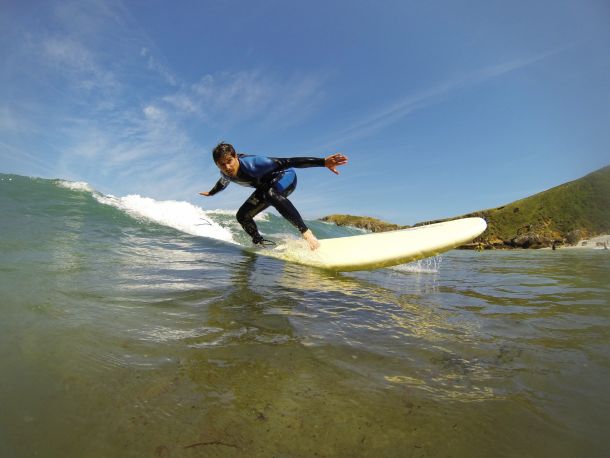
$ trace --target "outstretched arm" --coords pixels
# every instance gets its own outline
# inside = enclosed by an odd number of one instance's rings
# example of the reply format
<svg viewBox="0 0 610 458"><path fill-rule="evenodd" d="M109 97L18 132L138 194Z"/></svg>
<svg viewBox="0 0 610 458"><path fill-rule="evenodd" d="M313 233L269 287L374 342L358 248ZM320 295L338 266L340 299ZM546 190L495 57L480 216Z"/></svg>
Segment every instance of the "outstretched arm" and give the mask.
<svg viewBox="0 0 610 458"><path fill-rule="evenodd" d="M269 158L274 161L277 168L276 170L281 170L289 168L328 167L334 174L339 174L335 167L347 164L347 157L338 153L325 158L305 157L283 158Z"/></svg>
<svg viewBox="0 0 610 458"><path fill-rule="evenodd" d="M201 192L198 194L205 196L211 196L223 190L227 187L230 182L230 181L223 176L222 176L211 190L207 192Z"/></svg>
<svg viewBox="0 0 610 458"><path fill-rule="evenodd" d="M324 158L308 157L293 157L291 158L268 158L273 161L275 170L283 170L289 168L299 168L320 167L324 166Z"/></svg>

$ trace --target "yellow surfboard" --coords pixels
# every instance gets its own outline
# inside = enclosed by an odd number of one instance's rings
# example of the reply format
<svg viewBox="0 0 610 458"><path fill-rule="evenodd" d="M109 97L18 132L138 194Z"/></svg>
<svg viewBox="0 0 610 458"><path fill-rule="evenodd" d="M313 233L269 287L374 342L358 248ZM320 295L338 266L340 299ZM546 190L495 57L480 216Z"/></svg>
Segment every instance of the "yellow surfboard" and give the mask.
<svg viewBox="0 0 610 458"><path fill-rule="evenodd" d="M320 247L314 251L309 250L304 241L292 241L281 243L272 249L256 250L260 254L301 264L337 271L346 271L369 270L401 264L436 255L471 241L485 230L487 226L485 220L478 218L465 218L456 220L421 226L400 230L320 240Z"/></svg>

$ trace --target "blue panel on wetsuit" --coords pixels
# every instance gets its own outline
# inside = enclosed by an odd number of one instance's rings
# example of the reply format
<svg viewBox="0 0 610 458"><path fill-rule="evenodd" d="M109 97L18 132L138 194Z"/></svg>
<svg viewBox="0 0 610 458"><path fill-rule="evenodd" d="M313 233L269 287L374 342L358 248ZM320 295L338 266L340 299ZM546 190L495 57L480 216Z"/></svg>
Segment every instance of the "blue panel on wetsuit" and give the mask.
<svg viewBox="0 0 610 458"><path fill-rule="evenodd" d="M262 156L251 156L245 155L240 157L241 166L243 167L243 172L245 172L252 177L259 178L271 172L277 168L277 166L274 161L266 157Z"/></svg>
<svg viewBox="0 0 610 458"><path fill-rule="evenodd" d="M292 169L287 169L284 173L283 177L274 184L274 189L280 193L284 191L293 184L296 178L296 172Z"/></svg>

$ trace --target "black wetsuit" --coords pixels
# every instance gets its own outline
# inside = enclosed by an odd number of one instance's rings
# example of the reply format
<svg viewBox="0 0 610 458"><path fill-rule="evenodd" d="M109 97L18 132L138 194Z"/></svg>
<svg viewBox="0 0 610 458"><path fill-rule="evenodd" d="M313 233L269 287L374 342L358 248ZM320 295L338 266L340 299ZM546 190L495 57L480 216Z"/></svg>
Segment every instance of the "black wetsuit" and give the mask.
<svg viewBox="0 0 610 458"><path fill-rule="evenodd" d="M211 196L227 187L231 181L241 185L255 188L256 190L240 208L236 215L238 221L247 233L251 236L254 243L259 243L263 240L254 221L254 217L271 205L303 234L308 229L298 211L287 198L296 188L297 181L296 172L291 168L325 167L325 158L300 157L296 158L276 158L238 154L237 157L240 164L236 177L231 177L221 172L221 177L214 187L208 192Z"/></svg>

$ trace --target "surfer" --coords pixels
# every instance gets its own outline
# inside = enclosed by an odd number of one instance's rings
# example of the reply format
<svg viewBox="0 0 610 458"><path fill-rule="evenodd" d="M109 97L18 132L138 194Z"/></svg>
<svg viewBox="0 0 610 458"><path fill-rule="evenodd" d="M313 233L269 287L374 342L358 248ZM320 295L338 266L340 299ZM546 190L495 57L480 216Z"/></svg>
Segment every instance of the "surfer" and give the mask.
<svg viewBox="0 0 610 458"><path fill-rule="evenodd" d="M255 245L272 245L271 241L264 239L259 232L254 217L270 206L274 207L281 215L297 228L307 242L311 250L318 248L319 243L313 233L306 225L296 208L287 198L295 190L297 183L297 177L293 168L325 167L338 175L337 167L347 164L347 157L341 154L334 154L324 158L306 157L280 158L242 154L238 154L231 144L221 142L213 149L213 158L215 163L220 170L221 177L210 191L198 193L204 196L211 196L225 189L231 181L240 185L256 188L254 192L239 209L236 215L237 220L252 240Z"/></svg>

